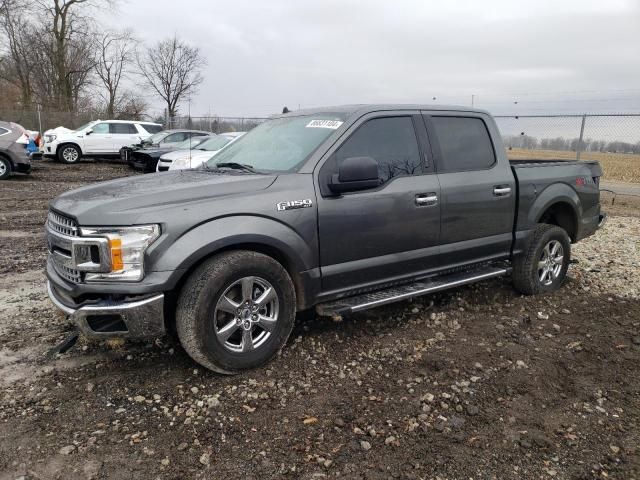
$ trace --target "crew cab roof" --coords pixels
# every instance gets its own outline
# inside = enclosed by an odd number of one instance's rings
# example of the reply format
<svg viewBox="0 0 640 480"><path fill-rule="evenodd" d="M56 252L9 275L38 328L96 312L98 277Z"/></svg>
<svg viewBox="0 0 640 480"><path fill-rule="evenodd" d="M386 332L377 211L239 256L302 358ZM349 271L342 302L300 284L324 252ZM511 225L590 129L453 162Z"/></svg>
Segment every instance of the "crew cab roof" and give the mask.
<svg viewBox="0 0 640 480"><path fill-rule="evenodd" d="M355 104L351 105L341 105L298 110L283 114L274 115L272 118L278 118L290 116L298 116L328 113L342 113L350 116L355 115L360 116L372 112L390 110L417 110L440 111L456 111L472 113L489 114L486 110L463 106L448 105L418 104Z"/></svg>

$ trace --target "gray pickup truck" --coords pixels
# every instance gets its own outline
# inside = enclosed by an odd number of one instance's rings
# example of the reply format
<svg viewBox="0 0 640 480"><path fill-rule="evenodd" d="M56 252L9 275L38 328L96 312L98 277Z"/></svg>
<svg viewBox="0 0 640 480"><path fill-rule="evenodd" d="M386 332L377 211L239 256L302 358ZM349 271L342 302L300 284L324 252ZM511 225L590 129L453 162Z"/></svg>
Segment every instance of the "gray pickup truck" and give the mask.
<svg viewBox="0 0 640 480"><path fill-rule="evenodd" d="M87 337L156 337L175 330L184 348L197 363L220 373L233 373L264 364L285 345L297 312L315 308L318 314L334 317L502 275L511 275L515 288L523 294L549 293L562 285L570 262L570 245L594 233L604 221L599 202L600 165L596 162L546 161L508 161L496 123L487 112L468 108L412 105L360 105L307 110L273 117L212 158L201 169L130 177L69 191L51 202L47 225L49 294L54 303L71 317Z"/></svg>

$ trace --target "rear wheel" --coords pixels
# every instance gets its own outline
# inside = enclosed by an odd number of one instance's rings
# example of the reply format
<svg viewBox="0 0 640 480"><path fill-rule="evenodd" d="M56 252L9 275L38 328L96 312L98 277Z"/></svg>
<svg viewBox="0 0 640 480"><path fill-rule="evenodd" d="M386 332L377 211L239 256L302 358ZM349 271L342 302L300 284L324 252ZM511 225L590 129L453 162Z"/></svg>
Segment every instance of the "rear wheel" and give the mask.
<svg viewBox="0 0 640 480"><path fill-rule="evenodd" d="M229 374L260 366L270 360L284 345L292 330L295 317L295 291L288 273L277 261L265 255L250 251L236 251L221 254L207 261L194 271L183 287L178 300L176 315L176 327L180 341L187 352L194 360L207 368L220 373Z"/></svg>
<svg viewBox="0 0 640 480"><path fill-rule="evenodd" d="M570 240L565 230L554 225L540 224L535 229L526 251L514 262L513 279L514 287L520 292L528 295L554 291L562 285L566 276L570 259Z"/></svg>
<svg viewBox="0 0 640 480"><path fill-rule="evenodd" d="M67 144L61 146L58 150L58 159L62 162L70 164L71 163L75 163L81 158L81 154L80 149L76 146L71 144Z"/></svg>
<svg viewBox="0 0 640 480"><path fill-rule="evenodd" d="M1 157L0 158L0 180L3 180L8 178L11 174L11 164L8 159Z"/></svg>

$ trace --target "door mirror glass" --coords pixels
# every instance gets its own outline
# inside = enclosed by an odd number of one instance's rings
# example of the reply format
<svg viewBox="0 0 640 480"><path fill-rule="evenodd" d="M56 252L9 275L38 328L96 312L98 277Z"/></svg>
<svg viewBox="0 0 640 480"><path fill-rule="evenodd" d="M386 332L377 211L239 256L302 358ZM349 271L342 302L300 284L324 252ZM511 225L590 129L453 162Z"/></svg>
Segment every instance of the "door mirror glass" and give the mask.
<svg viewBox="0 0 640 480"><path fill-rule="evenodd" d="M93 133L93 130L91 129L89 129L85 131L85 135L89 135Z"/></svg>
<svg viewBox="0 0 640 480"><path fill-rule="evenodd" d="M341 193L368 189L378 187L380 183L378 172L378 163L373 158L366 156L345 158L340 164L338 172L332 175L329 185L330 190L336 193Z"/></svg>

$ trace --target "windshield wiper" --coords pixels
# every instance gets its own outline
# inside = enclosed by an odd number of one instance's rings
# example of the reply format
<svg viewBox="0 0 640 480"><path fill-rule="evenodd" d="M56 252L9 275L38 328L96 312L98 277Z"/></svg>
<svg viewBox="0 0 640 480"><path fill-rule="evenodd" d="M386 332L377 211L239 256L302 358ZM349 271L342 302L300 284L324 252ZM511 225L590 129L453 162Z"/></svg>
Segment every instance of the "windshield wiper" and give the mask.
<svg viewBox="0 0 640 480"><path fill-rule="evenodd" d="M253 173L260 173L252 166L247 164L243 164L234 162L220 162L222 163L217 163L215 166L219 168L229 168L239 170L241 170Z"/></svg>

